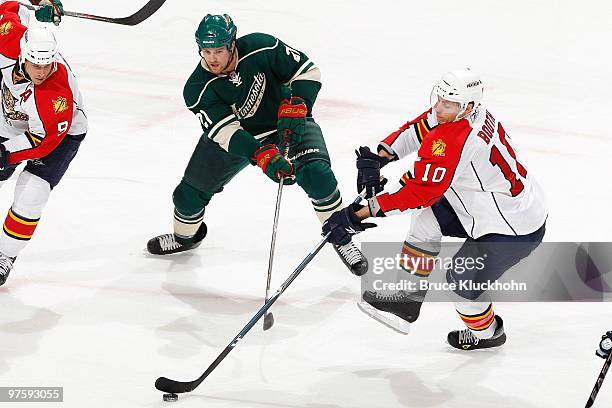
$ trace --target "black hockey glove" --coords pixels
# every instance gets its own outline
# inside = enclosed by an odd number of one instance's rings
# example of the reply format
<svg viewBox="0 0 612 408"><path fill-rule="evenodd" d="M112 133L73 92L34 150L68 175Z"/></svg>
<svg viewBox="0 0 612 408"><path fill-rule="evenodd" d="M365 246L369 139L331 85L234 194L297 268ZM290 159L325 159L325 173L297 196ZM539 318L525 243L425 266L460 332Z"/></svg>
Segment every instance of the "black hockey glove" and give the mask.
<svg viewBox="0 0 612 408"><path fill-rule="evenodd" d="M9 166L8 161L8 153L4 145L0 143L0 170L2 170Z"/></svg>
<svg viewBox="0 0 612 408"><path fill-rule="evenodd" d="M351 204L351 205L341 210L334 212L325 222L322 227L323 235L330 233L327 241L336 245L343 245L348 243L353 235L365 231L366 229L376 227L377 225L373 223L364 223L359 220L355 212L364 207L358 204Z"/></svg>
<svg viewBox="0 0 612 408"><path fill-rule="evenodd" d="M365 199L370 198L382 192L387 181L385 178L381 178L380 169L386 165L390 160L370 151L369 147L363 146L354 152L357 154L356 163L358 171L357 180L357 191L360 192L365 188Z"/></svg>

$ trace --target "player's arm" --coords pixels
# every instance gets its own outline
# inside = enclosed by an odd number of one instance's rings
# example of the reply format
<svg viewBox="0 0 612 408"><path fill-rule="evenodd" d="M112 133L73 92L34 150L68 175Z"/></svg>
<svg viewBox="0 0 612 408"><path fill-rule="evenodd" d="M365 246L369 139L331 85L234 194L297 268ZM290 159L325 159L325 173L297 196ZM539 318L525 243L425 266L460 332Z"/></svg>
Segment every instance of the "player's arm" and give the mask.
<svg viewBox="0 0 612 408"><path fill-rule="evenodd" d="M291 90L291 95L304 99L310 116L312 113L312 109L321 86L321 76L320 71L313 61L309 59L307 55L300 51L287 45L274 37L270 36L269 41L275 43L274 47L270 49L268 55L272 69L275 74L281 81L289 86Z"/></svg>
<svg viewBox="0 0 612 408"><path fill-rule="evenodd" d="M26 26L29 24L30 12L25 6L21 5L16 1L7 1L0 4L0 16L5 14L10 13L17 15L20 23Z"/></svg>
<svg viewBox="0 0 612 408"><path fill-rule="evenodd" d="M434 121L432 109L430 109L414 119L405 123L398 129L383 139L378 145L377 150L380 156L392 158L392 160L396 160L401 159L419 150L423 140L427 134L431 131L433 126L430 124Z"/></svg>
<svg viewBox="0 0 612 408"><path fill-rule="evenodd" d="M66 135L71 126L74 106L71 94L53 94L45 92L37 92L30 98L35 98L34 108L28 112L29 120L29 129L23 133L2 143L3 157L3 165L10 164L17 164L23 161L41 158L51 153L61 142Z"/></svg>
<svg viewBox="0 0 612 408"><path fill-rule="evenodd" d="M208 81L203 87L196 82L192 84L189 80L184 89L184 96L185 102L189 110L197 116L204 132L208 137L226 151L242 157L250 158L253 154L261 145L249 132L243 129L237 117L229 105L222 100L216 93L214 89L214 82L217 78Z"/></svg>
<svg viewBox="0 0 612 408"><path fill-rule="evenodd" d="M444 134L436 129L426 137L418 151L418 157L411 170L407 171L400 181L399 188L394 191L381 194L368 200L368 207L362 209L359 215L368 217L372 216L381 217L396 214L408 210L417 209L430 206L434 203L447 191L456 173L461 171L469 163L471 154L465 147L470 129L464 129L459 137Z"/></svg>
<svg viewBox="0 0 612 408"><path fill-rule="evenodd" d="M238 119L230 107L216 95L211 83L216 79L211 79L199 93L194 93L189 81L185 88L184 96L188 107L199 119L203 129L208 138L215 142L223 149L235 155L249 159L254 164L261 168L264 173L277 182L282 177L293 175L293 166L280 153L276 145L271 144L262 146L260 142L255 139L251 133L243 129Z"/></svg>

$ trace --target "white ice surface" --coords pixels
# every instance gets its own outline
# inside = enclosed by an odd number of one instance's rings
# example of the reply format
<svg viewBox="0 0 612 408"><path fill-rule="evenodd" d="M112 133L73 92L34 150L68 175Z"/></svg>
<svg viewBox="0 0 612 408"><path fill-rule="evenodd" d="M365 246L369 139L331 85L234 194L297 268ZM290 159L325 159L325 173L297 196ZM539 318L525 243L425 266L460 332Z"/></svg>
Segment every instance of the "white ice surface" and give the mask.
<svg viewBox="0 0 612 408"><path fill-rule="evenodd" d="M168 407L152 384L159 375L189 381L200 374L262 304L276 187L255 168L246 169L208 207L206 219L210 231L203 246L195 252L160 260L142 254L148 238L171 230L171 194L201 133L197 119L184 107L181 88L197 62L193 33L203 14L229 12L243 34L256 31L272 33L305 52L322 68L324 84L314 113L324 131L345 200L354 196L354 147L364 144L372 145L426 108L432 83L448 69L469 66L483 74L488 105L504 122L529 170L536 175L548 194L550 213L546 241L610 241L610 130L610 2L601 1L390 1L169 0L152 18L133 28L66 17L57 32L64 55L78 75L87 104L91 130L68 174L52 195L34 239L19 258L7 284L0 289L0 386L64 386L66 407ZM259 323L197 391L181 397L172 407L369 407L583 407L603 361L593 355L600 334L612 328L608 304L496 304L496 311L505 318L509 342L500 350L471 353L456 352L443 342L448 331L462 326L451 304L427 304L409 336L398 335L358 312L359 280L349 274L327 247L272 308L277 321L272 331L263 332ZM273 283L275 288L317 241L320 227L303 192L295 187L286 189L283 199ZM130 15L142 2L65 0L65 9L114 16ZM403 241L410 216L399 216L378 222L381 226L360 238L375 241ZM612 406L612 380L606 380L598 398L598 407ZM9 208L15 181L8 181L0 192L2 207ZM385 170L392 178L402 174L401 164Z"/></svg>

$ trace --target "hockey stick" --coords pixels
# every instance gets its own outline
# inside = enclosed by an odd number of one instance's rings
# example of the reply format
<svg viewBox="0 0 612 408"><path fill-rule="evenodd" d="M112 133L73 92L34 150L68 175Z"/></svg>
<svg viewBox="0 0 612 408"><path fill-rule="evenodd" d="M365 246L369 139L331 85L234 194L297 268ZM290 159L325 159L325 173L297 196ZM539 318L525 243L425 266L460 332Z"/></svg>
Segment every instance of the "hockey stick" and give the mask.
<svg viewBox="0 0 612 408"><path fill-rule="evenodd" d="M210 365L198 379L186 382L178 381L164 377L160 377L156 380L155 385L156 389L170 394L164 395L164 400L177 400L176 394L190 392L199 386L214 370L236 346L239 341L243 338L297 277L312 260L327 242L330 233L327 233L302 261L280 287L264 305L259 310L218 356ZM365 191L364 191L352 202L356 204L360 202Z"/></svg>
<svg viewBox="0 0 612 408"><path fill-rule="evenodd" d="M593 406L596 397L600 389L606 375L612 363L612 351L608 355L600 373L591 393L587 402L584 408L589 408Z"/></svg>
<svg viewBox="0 0 612 408"><path fill-rule="evenodd" d="M267 274L267 281L264 304L268 301L271 282L271 278L274 256L277 230L283 186L285 177L281 176L279 181L274 218L269 257L269 264ZM274 317L272 312L264 314L264 319L263 330L265 331L271 328L274 323ZM285 146L284 157L287 158L288 154L288 146Z"/></svg>
<svg viewBox="0 0 612 408"><path fill-rule="evenodd" d="M138 24L149 18L152 15L164 4L166 0L149 0L142 8L135 13L127 17L117 18L106 17L83 13L78 12L64 11L64 15L67 16L92 20L118 24L123 25L133 26ZM42 7L36 6L19 1L20 4L31 10L35 11Z"/></svg>

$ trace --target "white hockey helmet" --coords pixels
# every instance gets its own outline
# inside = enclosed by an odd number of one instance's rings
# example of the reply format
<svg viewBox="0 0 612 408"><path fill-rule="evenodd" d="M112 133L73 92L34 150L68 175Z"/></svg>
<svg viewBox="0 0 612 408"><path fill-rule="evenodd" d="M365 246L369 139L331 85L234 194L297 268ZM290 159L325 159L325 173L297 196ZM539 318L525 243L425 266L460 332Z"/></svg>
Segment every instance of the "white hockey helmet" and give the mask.
<svg viewBox="0 0 612 408"><path fill-rule="evenodd" d="M27 29L20 41L20 47L21 51L20 56L20 61L22 64L26 60L38 65L45 65L55 62L58 51L58 43L53 33L48 28L41 26L35 26Z"/></svg>
<svg viewBox="0 0 612 408"><path fill-rule="evenodd" d="M468 68L464 69L454 70L447 73L442 77L434 87L432 91L432 102L435 102L434 97L438 96L446 100L459 103L460 105L460 113L463 113L467 108L470 102L474 102L474 108L478 106L482 100L484 88L479 76Z"/></svg>

